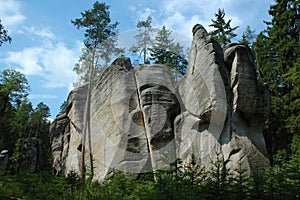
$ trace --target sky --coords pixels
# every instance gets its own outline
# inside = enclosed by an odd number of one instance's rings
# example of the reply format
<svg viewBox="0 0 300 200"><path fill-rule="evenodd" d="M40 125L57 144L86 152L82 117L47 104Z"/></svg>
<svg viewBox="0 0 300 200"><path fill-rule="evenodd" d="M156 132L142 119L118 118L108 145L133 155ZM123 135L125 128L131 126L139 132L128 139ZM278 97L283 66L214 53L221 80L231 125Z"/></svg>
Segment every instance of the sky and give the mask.
<svg viewBox="0 0 300 200"><path fill-rule="evenodd" d="M51 114L51 118L55 118L59 111L60 106L67 97L77 77L73 70L75 64L80 56L84 38L82 30L77 30L70 21L81 17L80 13L85 11L91 9L95 0L0 0L0 14L1 24L9 31L9 35L12 39L11 44L5 42L0 48L0 72L7 68L20 70L26 77L30 86L29 99L35 107L39 102L43 102L50 107ZM232 19L231 26L239 26L236 32L239 36L235 39L239 41L248 24L257 34L266 28L264 21L272 20L268 13L270 5L275 3L273 0L160 0L105 0L100 2L104 2L110 6L110 16L113 22L119 21L118 27L122 40L122 44L129 48L132 41L128 33L135 31L138 20L145 20L149 14L152 16L152 26L160 28L164 25L175 33L186 39L185 45L189 46L192 38L192 27L199 22L209 31L213 30L207 25L211 24L211 19L215 19L215 14L219 8L224 9L226 20ZM129 41L126 45L126 40Z"/></svg>

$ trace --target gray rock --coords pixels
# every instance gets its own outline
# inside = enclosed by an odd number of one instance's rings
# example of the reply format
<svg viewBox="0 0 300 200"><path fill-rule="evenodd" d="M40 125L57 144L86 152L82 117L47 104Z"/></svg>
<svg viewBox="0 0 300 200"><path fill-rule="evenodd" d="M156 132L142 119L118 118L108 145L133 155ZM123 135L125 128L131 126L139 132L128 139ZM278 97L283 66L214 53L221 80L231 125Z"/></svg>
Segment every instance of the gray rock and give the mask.
<svg viewBox="0 0 300 200"><path fill-rule="evenodd" d="M263 124L267 117L269 108L269 94L267 89L258 84L252 55L250 49L242 45L231 45L224 52L220 46L206 31L201 25L196 25L193 29L194 36L191 49L187 73L177 88L170 69L162 65L140 65L133 68L128 58L119 58L109 67L103 70L92 86L90 112L88 116L87 133L84 144L83 131L84 113L87 97L87 84L75 89L69 94L67 112L57 117L51 127L51 138L54 161L53 165L54 171L66 174L72 171L80 174L80 164L83 152L85 167L95 180L103 181L108 178L117 170L132 173L140 173L170 168L170 164L178 158L182 159L184 163L189 163L194 155L199 164L211 169L213 162L221 156L227 167L232 169L243 166L249 174L259 171L268 165L268 161L264 139L262 134ZM86 150L81 153L83 144Z"/></svg>
<svg viewBox="0 0 300 200"><path fill-rule="evenodd" d="M222 50L220 46L206 31L201 25L196 25L193 29L193 34L194 36L189 59L189 63L186 76L183 80L179 87L179 92L186 110L183 116L178 116L177 122L175 125L176 129L175 136L181 140L177 141L179 150L178 154L181 159L188 162L186 158L187 154L191 156L193 154L200 160L205 163L209 163L213 154L215 149L220 145L219 141L223 131L227 128L224 128L225 123L228 116L228 107L230 94L228 85L228 73L224 63Z"/></svg>
<svg viewBox="0 0 300 200"><path fill-rule="evenodd" d="M20 165L21 169L33 172L39 171L42 167L43 166L42 159L41 159L43 154L42 149L41 140L34 137L30 138L25 138L22 144L21 153Z"/></svg>
<svg viewBox="0 0 300 200"><path fill-rule="evenodd" d="M267 119L270 99L268 89L257 83L257 78L253 56L249 48L242 45L234 45L225 50L224 56L228 69L231 71L230 80L232 92L231 115L230 119L231 123L231 133L232 135L229 147L227 144L223 151L228 154L227 160L229 160L228 165L232 168L237 168L239 163L242 162L251 173L256 173L261 170L269 164L264 138L262 133L265 120Z"/></svg>

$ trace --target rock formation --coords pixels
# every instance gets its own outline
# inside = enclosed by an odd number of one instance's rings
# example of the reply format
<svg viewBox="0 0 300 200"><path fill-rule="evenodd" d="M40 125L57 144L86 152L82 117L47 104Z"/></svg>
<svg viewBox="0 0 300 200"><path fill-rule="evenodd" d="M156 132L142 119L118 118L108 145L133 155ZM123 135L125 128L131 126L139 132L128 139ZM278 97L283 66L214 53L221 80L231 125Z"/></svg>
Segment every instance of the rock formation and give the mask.
<svg viewBox="0 0 300 200"><path fill-rule="evenodd" d="M170 164L179 158L184 162L189 162L193 155L200 164L209 168L215 158L221 155L224 162L228 168L236 168L241 166L250 173L256 173L269 164L262 131L268 112L269 101L268 90L257 83L256 73L252 54L249 48L238 44L228 46L224 52L220 46L206 31L201 25L196 25L193 29L193 39L187 73L178 86L174 84L173 72L163 65L140 65L132 67L128 58L120 58L102 72L92 86L90 112L87 127L87 134L83 145L83 123L87 92L87 84L77 88L70 93L66 112L58 116L51 125L51 138L53 154L53 168L55 172L67 174L71 171L79 172L82 153L84 153L85 168L90 171L95 180L103 181L107 178L116 170L133 173L141 173L156 170L170 168ZM81 152L84 144L86 150Z"/></svg>

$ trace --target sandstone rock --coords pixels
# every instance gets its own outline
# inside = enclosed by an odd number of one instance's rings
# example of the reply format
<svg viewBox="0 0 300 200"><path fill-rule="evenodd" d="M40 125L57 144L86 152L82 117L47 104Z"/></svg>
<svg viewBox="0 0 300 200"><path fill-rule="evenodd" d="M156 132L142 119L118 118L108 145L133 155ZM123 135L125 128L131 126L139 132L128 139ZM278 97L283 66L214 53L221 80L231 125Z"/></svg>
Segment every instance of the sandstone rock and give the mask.
<svg viewBox="0 0 300 200"><path fill-rule="evenodd" d="M70 121L65 112L64 114L58 115L54 121L52 123L50 127L51 137L50 135L50 140L52 152L53 161L52 166L54 172L57 176L58 173L66 170L65 166L65 162L68 155L68 148L70 140Z"/></svg>
<svg viewBox="0 0 300 200"><path fill-rule="evenodd" d="M232 92L231 115L230 119L231 123L232 136L230 141L231 147L226 146L223 150L225 152L232 152L232 149L235 149L235 153L227 158L230 162L227 164L231 167L237 167L238 163L241 162L246 165L250 172L255 173L259 171L269 164L269 161L267 157L267 152L262 131L263 129L264 123L268 115L269 105L270 99L268 90L258 83L254 62L253 56L249 48L242 45L234 45L225 50L224 56L227 67L230 71L230 80Z"/></svg>
<svg viewBox="0 0 300 200"><path fill-rule="evenodd" d="M23 141L21 150L21 154L20 165L23 170L27 170L33 172L35 172L41 169L43 165L42 160L42 154L43 156L41 141L38 139L34 137L30 138L27 138Z"/></svg>
<svg viewBox="0 0 300 200"><path fill-rule="evenodd" d="M161 65L140 65L133 68L128 58L119 58L109 67L103 70L100 75L92 85L90 112L88 116L87 132L84 145L83 135L84 110L86 106L87 94L87 84L75 89L69 94L67 112L58 116L51 126L53 155L54 159L53 167L55 171L66 174L71 171L80 172L80 163L83 152L85 166L95 180L104 181L116 170L132 173L140 173L170 168L170 164L180 157L187 164L194 155L199 165L203 163L209 170L212 163L221 155L226 167L234 169L242 165L249 173L256 173L268 164L266 149L262 133L263 124L268 114L269 104L268 90L258 84L252 55L250 49L242 45L231 45L224 52L220 46L206 31L201 25L196 25L193 29L194 36L191 49L187 73L177 88L168 67ZM86 150L81 153L83 144Z"/></svg>
<svg viewBox="0 0 300 200"><path fill-rule="evenodd" d="M189 59L189 63L186 76L183 80L179 87L179 92L183 102L183 104L187 111L180 121L180 124L175 124L177 138L182 138L178 141L179 149L184 149L188 152L178 152L179 158L185 160L187 154L194 154L196 158L200 159L205 163L209 162L215 147L218 145L227 115L228 109L228 100L229 96L228 87L228 73L225 67L222 50L220 46L206 31L201 25L196 25L193 29L193 34L194 36ZM190 144L188 147L185 145Z"/></svg>
<svg viewBox="0 0 300 200"><path fill-rule="evenodd" d="M166 169L170 167L170 164L176 160L175 148L175 138L173 125L175 117L180 113L180 106L179 102L180 100L178 95L176 95L176 90L173 82L171 70L165 66L157 65L146 65L144 66L138 66L134 69L135 73L138 91L140 98L140 105L143 115L147 140L150 147L149 150L153 170Z"/></svg>

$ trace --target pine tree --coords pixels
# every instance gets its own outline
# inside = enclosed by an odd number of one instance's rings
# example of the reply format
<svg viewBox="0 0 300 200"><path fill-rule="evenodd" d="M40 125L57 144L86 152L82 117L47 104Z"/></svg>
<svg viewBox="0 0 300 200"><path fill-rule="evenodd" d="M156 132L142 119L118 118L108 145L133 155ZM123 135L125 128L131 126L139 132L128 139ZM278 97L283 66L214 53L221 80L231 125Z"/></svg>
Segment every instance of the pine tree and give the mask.
<svg viewBox="0 0 300 200"><path fill-rule="evenodd" d="M216 29L212 31L211 34L220 44L223 48L224 47L232 41L230 40L238 35L233 32L239 27L237 26L232 28L230 24L232 20L231 19L226 22L225 19L225 13L224 9L221 9L219 8L217 13L215 15L216 19L215 20L211 19L212 23L212 24L208 25Z"/></svg>
<svg viewBox="0 0 300 200"><path fill-rule="evenodd" d="M138 43L134 45L129 49L134 53L140 53L141 56L143 53L143 60L144 64L149 62L147 59L147 55L148 49L153 43L151 37L152 32L153 34L152 24L151 26L152 21L152 17L149 15L145 21L138 20L137 26L139 33L133 37L135 38L137 42Z"/></svg>
<svg viewBox="0 0 300 200"><path fill-rule="evenodd" d="M297 0L276 0L274 5L270 5L269 13L272 17L272 22L266 22L267 29L259 34L255 43L254 47L256 54L257 67L259 72L259 81L265 84L269 87L271 95L271 110L270 117L265 132L266 141L269 152L272 156L276 150L286 148L291 142L294 135L299 135L300 125L300 117L299 115L300 111L299 92L300 88L299 77L300 70L299 63L300 44L299 37L299 30L300 8Z"/></svg>
<svg viewBox="0 0 300 200"><path fill-rule="evenodd" d="M82 151L81 162L81 177L85 179L85 151L86 137L91 133L87 132L91 129L89 128L90 124L90 111L91 91L93 87L93 83L95 75L99 62L99 56L97 56L97 48L110 37L117 35L116 34L116 29L118 22L111 24L110 14L109 10L109 6L104 3L100 3L97 1L93 4L93 8L82 13L81 12L82 17L71 21L78 29L81 28L85 29L85 38L84 42L86 50L87 58L83 60L87 63L85 67L88 69L88 87L87 98L85 107L83 124L82 137L82 146L81 153ZM93 159L91 153L90 156L91 163Z"/></svg>
<svg viewBox="0 0 300 200"><path fill-rule="evenodd" d="M185 74L187 66L187 61L183 52L183 48L179 43L175 43L173 39L169 38L171 37L172 31L163 26L162 29L158 30L156 37L155 36L153 47L150 49L151 53L150 52L151 58L149 59L155 62L153 63L159 64L163 64L171 68L183 75Z"/></svg>
<svg viewBox="0 0 300 200"><path fill-rule="evenodd" d="M70 22L79 29L84 29L85 31L84 35L85 39L84 42L85 46L82 51L82 55L79 60L77 64L75 65L74 70L78 75L79 77L78 81L73 85L77 86L89 82L90 76L92 74L94 78L99 72L102 66L106 66L110 60L111 56L122 53L124 50L117 47L117 31L116 29L119 23L118 22L112 23L110 17L109 6L104 3L100 3L97 1L93 4L93 8L81 13L81 18L75 19Z"/></svg>
<svg viewBox="0 0 300 200"><path fill-rule="evenodd" d="M252 45L256 38L257 37L255 33L255 30L252 30L249 25L248 25L243 33L242 38L242 40L238 41L241 43L245 45L249 45L247 46L252 47Z"/></svg>

